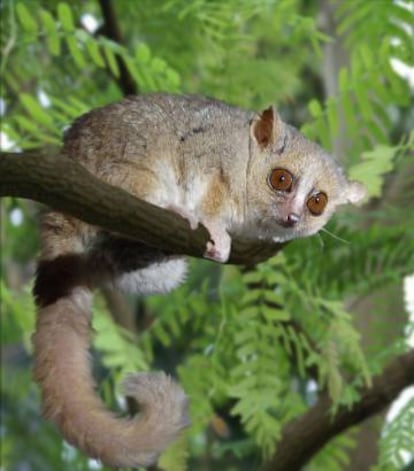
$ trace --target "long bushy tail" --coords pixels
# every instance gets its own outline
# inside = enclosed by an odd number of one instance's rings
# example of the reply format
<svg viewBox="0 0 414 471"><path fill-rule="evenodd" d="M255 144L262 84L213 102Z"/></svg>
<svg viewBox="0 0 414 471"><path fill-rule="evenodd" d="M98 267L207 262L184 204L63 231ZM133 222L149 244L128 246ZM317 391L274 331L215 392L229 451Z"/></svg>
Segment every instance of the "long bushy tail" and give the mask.
<svg viewBox="0 0 414 471"><path fill-rule="evenodd" d="M158 456L188 423L187 410L187 399L181 388L164 373L139 373L128 376L124 383L124 390L126 395L135 399L140 404L140 413L135 417L130 419L119 418L106 409L96 392L90 366L89 352L91 337L91 292L86 286L77 286L57 299L38 298L37 328L33 336L34 354L34 377L41 389L45 417L54 421L66 440L90 456L100 460L106 465L115 467L146 466L153 464Z"/></svg>

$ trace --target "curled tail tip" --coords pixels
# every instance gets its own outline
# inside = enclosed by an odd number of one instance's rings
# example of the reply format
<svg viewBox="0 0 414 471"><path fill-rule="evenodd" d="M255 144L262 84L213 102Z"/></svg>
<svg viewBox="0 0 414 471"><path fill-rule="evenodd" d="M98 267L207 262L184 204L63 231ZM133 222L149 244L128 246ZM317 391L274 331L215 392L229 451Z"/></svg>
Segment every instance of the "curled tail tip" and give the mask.
<svg viewBox="0 0 414 471"><path fill-rule="evenodd" d="M174 397L174 400L181 402L187 402L187 397L183 390L171 377L163 372L152 373L142 372L141 373L128 374L123 383L123 391L126 396L132 397L143 402L148 396L152 401L155 397L159 400L164 400L169 397Z"/></svg>
<svg viewBox="0 0 414 471"><path fill-rule="evenodd" d="M188 410L188 398L183 390L171 377L163 372L155 373L138 373L130 374L124 379L123 386L123 392L125 396L134 398L148 413L155 412L165 417L170 417L171 428L176 430L176 433L189 426L190 422Z"/></svg>

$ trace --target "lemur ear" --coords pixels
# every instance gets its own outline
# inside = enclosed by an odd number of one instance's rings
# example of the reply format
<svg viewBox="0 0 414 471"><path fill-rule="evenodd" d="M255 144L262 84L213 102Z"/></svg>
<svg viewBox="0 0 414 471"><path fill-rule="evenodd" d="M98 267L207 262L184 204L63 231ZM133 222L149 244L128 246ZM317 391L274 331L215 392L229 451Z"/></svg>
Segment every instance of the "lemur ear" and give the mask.
<svg viewBox="0 0 414 471"><path fill-rule="evenodd" d="M268 148L271 145L280 141L283 145L285 134L285 126L278 113L277 112L275 107L271 106L263 111L258 117L253 120L252 127L252 134L254 138L261 150Z"/></svg>
<svg viewBox="0 0 414 471"><path fill-rule="evenodd" d="M355 204L361 204L362 200L367 196L367 190L365 186L361 183L357 181L349 181L346 190L346 198L348 203Z"/></svg>

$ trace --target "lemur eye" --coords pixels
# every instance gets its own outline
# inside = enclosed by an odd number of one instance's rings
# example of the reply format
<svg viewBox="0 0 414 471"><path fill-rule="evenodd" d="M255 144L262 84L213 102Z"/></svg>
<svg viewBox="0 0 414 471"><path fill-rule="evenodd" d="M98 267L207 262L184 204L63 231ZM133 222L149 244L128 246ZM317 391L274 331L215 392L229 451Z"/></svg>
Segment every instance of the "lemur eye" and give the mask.
<svg viewBox="0 0 414 471"><path fill-rule="evenodd" d="M328 200L327 194L323 192L319 192L311 196L307 201L307 206L309 210L313 215L317 216L322 214L327 204Z"/></svg>
<svg viewBox="0 0 414 471"><path fill-rule="evenodd" d="M269 182L272 188L279 191L283 191L288 192L291 190L294 178L292 174L288 171L284 169L278 168L277 169L273 169L269 176Z"/></svg>

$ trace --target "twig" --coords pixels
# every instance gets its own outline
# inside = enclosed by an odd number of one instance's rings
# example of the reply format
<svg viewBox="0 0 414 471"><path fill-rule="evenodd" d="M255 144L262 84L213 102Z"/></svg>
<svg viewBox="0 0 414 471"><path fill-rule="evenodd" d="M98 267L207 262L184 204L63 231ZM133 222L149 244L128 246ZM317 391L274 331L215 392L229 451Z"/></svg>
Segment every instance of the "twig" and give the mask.
<svg viewBox="0 0 414 471"><path fill-rule="evenodd" d="M101 33L109 39L123 46L124 41L115 10L111 0L99 0L99 2L104 20L104 24ZM138 92L138 88L136 83L129 71L123 59L120 55L116 55L116 58L120 73L120 75L117 81L119 87L122 91L124 95L137 94Z"/></svg>

